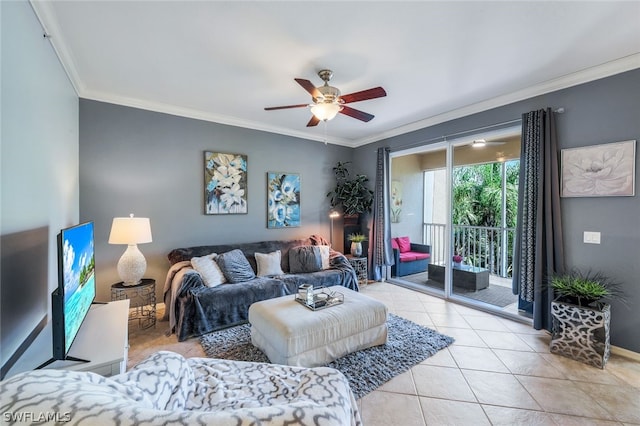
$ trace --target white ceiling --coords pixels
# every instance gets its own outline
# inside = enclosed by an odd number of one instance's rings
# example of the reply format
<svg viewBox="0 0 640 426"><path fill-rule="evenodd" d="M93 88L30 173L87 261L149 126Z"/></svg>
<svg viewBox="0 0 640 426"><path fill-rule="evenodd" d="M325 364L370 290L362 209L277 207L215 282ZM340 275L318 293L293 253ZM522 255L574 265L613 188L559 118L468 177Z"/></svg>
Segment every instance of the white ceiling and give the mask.
<svg viewBox="0 0 640 426"><path fill-rule="evenodd" d="M31 1L80 97L311 139L350 146L356 146L543 93L640 67L640 2L586 1L546 2L324 1L48 1ZM310 80L319 87L321 81L315 73L324 67L334 70L333 84L345 94L378 86L385 87L388 97L349 104L376 116L367 124L341 114L326 126L306 127L311 112L304 108L266 112L263 107L311 102L309 94L293 80L297 77Z"/></svg>

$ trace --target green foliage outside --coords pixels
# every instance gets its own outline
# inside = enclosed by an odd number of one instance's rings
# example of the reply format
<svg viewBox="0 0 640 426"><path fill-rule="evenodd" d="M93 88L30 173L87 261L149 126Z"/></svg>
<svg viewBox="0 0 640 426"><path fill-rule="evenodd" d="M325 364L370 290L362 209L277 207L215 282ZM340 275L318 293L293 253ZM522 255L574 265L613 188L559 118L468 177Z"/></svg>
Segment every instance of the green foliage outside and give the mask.
<svg viewBox="0 0 640 426"><path fill-rule="evenodd" d="M501 227L502 203L502 163L490 163L479 165L456 167L453 172L453 225L496 227ZM507 214L506 227L516 227L519 172L519 160L506 162L507 184L506 188L507 204Z"/></svg>
<svg viewBox="0 0 640 426"><path fill-rule="evenodd" d="M452 216L454 228L454 254L464 255L465 263L477 266L487 266L484 262L488 261L494 264L493 260L501 255L502 235L499 229L482 231L475 229L468 229L464 231L458 226L502 228L502 163L490 163L486 164L456 167L453 171ZM514 160L506 163L506 228L515 228L517 219L518 188L519 176L519 160ZM513 240L513 233L509 233L506 243L508 248L508 257L507 262L510 272Z"/></svg>

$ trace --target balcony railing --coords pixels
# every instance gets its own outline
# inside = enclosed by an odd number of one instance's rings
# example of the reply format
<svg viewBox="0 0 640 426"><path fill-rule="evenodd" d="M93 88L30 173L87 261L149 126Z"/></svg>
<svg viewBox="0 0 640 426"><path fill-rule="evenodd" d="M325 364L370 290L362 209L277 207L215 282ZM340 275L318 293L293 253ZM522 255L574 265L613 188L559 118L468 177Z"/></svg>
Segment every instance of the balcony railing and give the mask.
<svg viewBox="0 0 640 426"><path fill-rule="evenodd" d="M513 248L515 233L515 228L467 226L459 225L453 225L453 251L463 256L466 264L488 269L491 274L507 278L512 278ZM438 264L444 264L446 259L445 248L445 224L423 223L423 243L431 245L431 262Z"/></svg>

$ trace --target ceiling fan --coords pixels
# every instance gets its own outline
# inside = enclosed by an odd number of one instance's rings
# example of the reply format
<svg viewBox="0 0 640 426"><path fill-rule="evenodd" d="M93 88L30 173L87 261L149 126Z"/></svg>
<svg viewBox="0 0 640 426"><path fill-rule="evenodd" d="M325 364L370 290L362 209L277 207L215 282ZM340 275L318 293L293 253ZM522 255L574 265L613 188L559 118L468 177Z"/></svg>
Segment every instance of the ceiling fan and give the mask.
<svg viewBox="0 0 640 426"><path fill-rule="evenodd" d="M345 95L341 95L340 90L328 84L333 75L333 71L326 69L318 71L318 76L324 81L324 85L316 87L308 80L295 77L295 81L307 91L312 97L312 103L272 107L266 107L265 111L296 108L310 107L313 115L307 125L307 127L315 126L321 121L327 121L332 119L339 113L343 114L362 121L367 122L374 118L374 115L352 108L345 104L387 96L385 90L381 87L377 87Z"/></svg>

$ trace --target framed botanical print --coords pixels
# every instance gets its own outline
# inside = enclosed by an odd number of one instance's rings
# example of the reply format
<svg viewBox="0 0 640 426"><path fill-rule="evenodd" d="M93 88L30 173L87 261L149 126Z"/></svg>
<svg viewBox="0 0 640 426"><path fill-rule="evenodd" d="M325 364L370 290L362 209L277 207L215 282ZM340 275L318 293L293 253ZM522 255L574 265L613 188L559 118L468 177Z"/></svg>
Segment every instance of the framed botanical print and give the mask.
<svg viewBox="0 0 640 426"><path fill-rule="evenodd" d="M205 214L211 215L230 214L244 214L248 213L247 204L247 155L204 151L204 198Z"/></svg>
<svg viewBox="0 0 640 426"><path fill-rule="evenodd" d="M300 227L300 175L295 173L281 172L267 172L267 228L275 228Z"/></svg>

